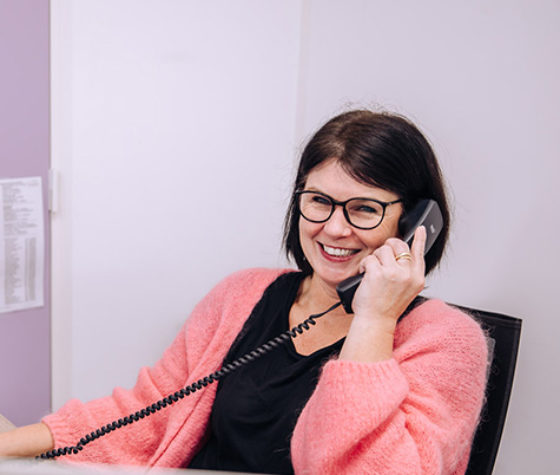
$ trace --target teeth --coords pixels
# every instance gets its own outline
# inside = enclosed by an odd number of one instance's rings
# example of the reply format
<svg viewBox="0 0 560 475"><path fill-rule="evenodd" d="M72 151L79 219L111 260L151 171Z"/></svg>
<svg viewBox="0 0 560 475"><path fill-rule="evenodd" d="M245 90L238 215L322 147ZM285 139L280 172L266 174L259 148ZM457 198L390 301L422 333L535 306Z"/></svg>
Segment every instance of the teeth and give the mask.
<svg viewBox="0 0 560 475"><path fill-rule="evenodd" d="M324 245L323 244L323 248L327 254L338 257L345 257L350 255L354 253L356 251L348 249L334 248Z"/></svg>

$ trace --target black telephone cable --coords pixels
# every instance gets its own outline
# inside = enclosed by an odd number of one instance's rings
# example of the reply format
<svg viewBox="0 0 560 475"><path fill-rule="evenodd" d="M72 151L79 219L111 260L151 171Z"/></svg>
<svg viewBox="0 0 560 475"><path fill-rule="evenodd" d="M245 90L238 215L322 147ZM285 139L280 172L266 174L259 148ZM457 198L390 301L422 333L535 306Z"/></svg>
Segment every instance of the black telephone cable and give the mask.
<svg viewBox="0 0 560 475"><path fill-rule="evenodd" d="M305 320L291 329L284 332L250 352L240 357L213 373L140 410L125 417L114 421L82 437L76 445L52 450L35 457L37 459L51 459L61 456L79 453L89 443L117 429L149 416L218 380L224 376L231 373L240 367L253 361L306 331L316 324L315 320L330 312L343 303L339 301L323 312L311 315Z"/></svg>

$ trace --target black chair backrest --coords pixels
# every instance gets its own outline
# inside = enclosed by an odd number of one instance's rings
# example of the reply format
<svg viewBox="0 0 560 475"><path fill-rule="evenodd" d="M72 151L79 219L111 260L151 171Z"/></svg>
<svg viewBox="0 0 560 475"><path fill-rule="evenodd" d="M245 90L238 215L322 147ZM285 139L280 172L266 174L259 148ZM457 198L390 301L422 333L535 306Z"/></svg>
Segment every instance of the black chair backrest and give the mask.
<svg viewBox="0 0 560 475"><path fill-rule="evenodd" d="M485 404L482 410L480 422L476 430L466 475L490 475L493 469L505 421L512 387L521 332L522 320L501 314L475 309L458 305L454 305L477 320L486 331L489 337L493 340L491 350L493 352L492 363L489 370Z"/></svg>

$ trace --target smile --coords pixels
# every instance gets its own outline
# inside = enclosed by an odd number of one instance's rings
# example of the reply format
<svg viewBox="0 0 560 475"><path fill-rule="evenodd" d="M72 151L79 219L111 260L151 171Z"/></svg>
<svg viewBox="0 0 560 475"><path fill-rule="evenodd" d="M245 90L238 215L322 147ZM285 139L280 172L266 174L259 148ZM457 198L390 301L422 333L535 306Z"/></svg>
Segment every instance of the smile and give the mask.
<svg viewBox="0 0 560 475"><path fill-rule="evenodd" d="M321 246L325 253L331 256L336 257L347 257L356 253L360 251L356 250L341 248L336 248L321 244Z"/></svg>

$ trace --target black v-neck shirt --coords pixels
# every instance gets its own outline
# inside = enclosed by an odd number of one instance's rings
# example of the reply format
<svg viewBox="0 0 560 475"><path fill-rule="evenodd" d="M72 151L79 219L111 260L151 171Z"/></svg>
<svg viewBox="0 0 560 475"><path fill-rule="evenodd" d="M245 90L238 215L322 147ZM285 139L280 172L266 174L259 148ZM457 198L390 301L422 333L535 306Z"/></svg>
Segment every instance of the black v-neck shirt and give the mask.
<svg viewBox="0 0 560 475"><path fill-rule="evenodd" d="M318 381L320 369L327 360L339 353L343 343L343 339L308 356L298 354L291 340L220 380L210 418L210 430L209 439L189 464L190 468L285 474L293 473L290 455L290 439L299 414L310 397ZM292 272L281 276L268 287L227 354L223 364L229 363L289 329L289 311L297 295L303 276L301 272Z"/></svg>

